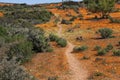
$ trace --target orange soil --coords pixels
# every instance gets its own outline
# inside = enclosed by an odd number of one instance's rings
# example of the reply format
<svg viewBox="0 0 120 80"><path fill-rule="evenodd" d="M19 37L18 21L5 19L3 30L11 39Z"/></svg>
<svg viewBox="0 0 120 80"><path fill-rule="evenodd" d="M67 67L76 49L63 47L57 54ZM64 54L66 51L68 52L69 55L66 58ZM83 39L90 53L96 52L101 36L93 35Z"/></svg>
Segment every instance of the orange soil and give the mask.
<svg viewBox="0 0 120 80"><path fill-rule="evenodd" d="M27 67L28 72L29 72L35 76L37 78L41 80L47 80L49 76L50 77L58 77L56 76L61 77L58 79L63 80L68 80L66 79L68 76L66 77L62 75L67 75L69 73L68 70L68 65L67 67L68 63L66 62L66 60L67 62L66 57L64 54L66 48L56 48L56 43L52 43L54 50L54 52L50 53L39 53L36 55L34 55L32 60L23 66Z"/></svg>
<svg viewBox="0 0 120 80"><path fill-rule="evenodd" d="M1 11L0 13L0 17L3 17L4 15Z"/></svg>
<svg viewBox="0 0 120 80"><path fill-rule="evenodd" d="M88 20L92 18L96 15L99 15L97 14L93 14L87 15L88 11L87 13L86 9L80 8L79 11L80 12L83 14L84 18L84 20L80 20L76 19L72 24L66 25L62 25L63 29L64 37L69 41L73 43L71 44L78 45L86 45L90 48L84 52L77 53L73 53L79 61L85 65L86 66L88 66L88 69L91 74L90 76L91 78L94 72L100 72L104 75L100 76L96 76L92 77L95 79L92 80L101 80L105 78L107 79L114 80L120 80L120 57L111 56L113 55L112 51L108 52L105 56L96 56L97 52L93 50L96 45L100 45L103 48L110 43L114 46L114 49L119 49L120 47L120 46L116 46L120 40L120 32L119 34L120 28L120 24L112 23L110 23L110 21L106 19L98 20L99 21L90 20ZM59 66L62 64L63 64L63 62L67 63L67 61L63 53L64 51L64 49L58 48L55 47L55 49L54 53L40 54L34 55L37 57L33 57L32 61L30 63L26 64L26 66L28 70L33 69L37 70L36 72L32 71L30 72L34 75L40 79L42 78L43 80L47 77L52 75L51 73L55 74L59 73L58 75L63 71L64 73L64 70L67 70L68 67L66 66L68 65L62 65L67 68L64 68ZM101 28L103 28L106 27L110 28L114 30L114 34L115 38L105 39L97 39L95 38L99 38L98 34L95 34L98 29ZM49 8L48 10L55 14L61 15L60 16L64 19L69 19L69 17L65 15L68 14L70 14L69 13L74 16L78 15L72 10L60 10L56 8L52 8L52 9ZM45 24L38 24L37 27L40 27L46 30L47 31L53 32L53 30L55 31L59 28L57 28L55 23L52 22L54 21L51 21ZM80 24L80 28L74 29L74 31L72 33L66 32L69 28L73 27L77 24ZM111 13L110 15L115 18L120 18L120 12L114 12L116 13ZM75 37L82 35L84 39L83 41L77 41L76 42ZM84 56L88 56L90 58L85 60L84 61L83 56ZM38 65L44 66L43 67L42 69L38 69L39 66ZM116 8L120 8L120 5L116 5ZM102 60L98 60L97 62L96 58L100 58ZM40 75L44 75L45 78L40 77ZM58 54L63 56L56 56L54 55L59 55ZM44 61L47 59L49 59L49 61ZM53 56L51 59L50 56ZM56 67L57 68L59 69L57 71ZM50 65L47 64L50 63ZM51 66L54 65L53 67ZM53 7L53 4L52 5ZM57 64L57 67L56 66Z"/></svg>
<svg viewBox="0 0 120 80"><path fill-rule="evenodd" d="M0 3L0 6L12 6L14 4L8 4L10 3L6 4L8 3Z"/></svg>

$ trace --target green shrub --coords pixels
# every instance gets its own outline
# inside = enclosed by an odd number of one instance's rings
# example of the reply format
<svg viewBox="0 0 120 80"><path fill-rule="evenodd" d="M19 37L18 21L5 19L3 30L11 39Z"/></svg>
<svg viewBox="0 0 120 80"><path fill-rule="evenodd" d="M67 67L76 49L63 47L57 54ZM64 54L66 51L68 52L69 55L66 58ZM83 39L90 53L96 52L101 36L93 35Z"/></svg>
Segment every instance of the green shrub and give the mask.
<svg viewBox="0 0 120 80"><path fill-rule="evenodd" d="M120 19L116 19L111 17L110 15L109 18L109 19L111 23L120 23Z"/></svg>
<svg viewBox="0 0 120 80"><path fill-rule="evenodd" d="M76 18L77 20L77 16L73 16L70 20L70 21L74 21Z"/></svg>
<svg viewBox="0 0 120 80"><path fill-rule="evenodd" d="M104 49L108 52L113 49L113 45L112 44L108 44L106 48Z"/></svg>
<svg viewBox="0 0 120 80"><path fill-rule="evenodd" d="M58 40L58 36L52 33L49 35L50 42L51 41L57 41Z"/></svg>
<svg viewBox="0 0 120 80"><path fill-rule="evenodd" d="M52 47L49 47L47 50L47 52L53 52L54 51Z"/></svg>
<svg viewBox="0 0 120 80"><path fill-rule="evenodd" d="M5 39L2 37L0 37L0 49L5 43Z"/></svg>
<svg viewBox="0 0 120 80"><path fill-rule="evenodd" d="M71 24L73 22L66 20L63 19L61 23L64 24Z"/></svg>
<svg viewBox="0 0 120 80"><path fill-rule="evenodd" d="M98 50L97 51L101 49L101 47L99 46L95 46L94 50Z"/></svg>
<svg viewBox="0 0 120 80"><path fill-rule="evenodd" d="M114 50L113 53L114 56L120 56L120 50Z"/></svg>
<svg viewBox="0 0 120 80"><path fill-rule="evenodd" d="M54 77L49 77L48 80L58 80L58 77L56 76Z"/></svg>
<svg viewBox="0 0 120 80"><path fill-rule="evenodd" d="M59 38L57 41L57 45L61 46L62 47L66 47L67 45L67 41L63 38Z"/></svg>
<svg viewBox="0 0 120 80"><path fill-rule="evenodd" d="M17 60L13 59L9 61L7 59L3 59L1 60L0 61L0 80L37 80L35 79L34 78L34 77L28 74L22 66L20 66L20 64L15 61Z"/></svg>
<svg viewBox="0 0 120 80"><path fill-rule="evenodd" d="M44 31L42 29L38 28L34 28L30 30L28 38L29 38L29 41L31 41L33 45L33 50L37 52L47 52L50 47L49 41L44 35Z"/></svg>
<svg viewBox="0 0 120 80"><path fill-rule="evenodd" d="M102 56L106 54L107 53L105 49L101 49L99 50L98 51L98 56Z"/></svg>
<svg viewBox="0 0 120 80"><path fill-rule="evenodd" d="M120 46L120 41L118 43Z"/></svg>
<svg viewBox="0 0 120 80"><path fill-rule="evenodd" d="M9 59L13 59L11 58L16 57L16 60L21 62L22 63L26 62L31 59L33 53L32 49L33 49L32 43L28 41L23 41L25 42L14 43L16 44L11 45L9 50L6 52Z"/></svg>
<svg viewBox="0 0 120 80"><path fill-rule="evenodd" d="M4 27L0 26L0 36L4 37L5 36L7 35L7 31Z"/></svg>
<svg viewBox="0 0 120 80"><path fill-rule="evenodd" d="M99 29L98 31L103 39L108 38L110 38L113 32L114 31L108 28L101 28L103 29Z"/></svg>
<svg viewBox="0 0 120 80"><path fill-rule="evenodd" d="M86 45L82 46L77 46L73 48L73 52L77 52L84 51L88 49L88 46L84 46Z"/></svg>

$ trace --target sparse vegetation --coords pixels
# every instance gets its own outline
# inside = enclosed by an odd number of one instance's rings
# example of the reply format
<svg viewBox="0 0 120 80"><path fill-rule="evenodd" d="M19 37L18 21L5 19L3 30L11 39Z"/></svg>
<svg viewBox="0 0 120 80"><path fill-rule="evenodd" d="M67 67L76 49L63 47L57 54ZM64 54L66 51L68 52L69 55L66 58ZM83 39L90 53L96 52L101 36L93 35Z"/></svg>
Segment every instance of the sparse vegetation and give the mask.
<svg viewBox="0 0 120 80"><path fill-rule="evenodd" d="M101 28L103 29L99 29L98 31L103 39L110 38L112 36L113 30L112 30L108 28Z"/></svg>
<svg viewBox="0 0 120 80"><path fill-rule="evenodd" d="M48 80L58 80L58 77L56 76L54 77L49 77Z"/></svg>
<svg viewBox="0 0 120 80"><path fill-rule="evenodd" d="M71 24L73 22L66 20L63 19L61 23L64 24Z"/></svg>
<svg viewBox="0 0 120 80"><path fill-rule="evenodd" d="M73 52L79 52L84 51L88 49L88 46L84 45L82 46L78 46L74 47Z"/></svg>
<svg viewBox="0 0 120 80"><path fill-rule="evenodd" d="M120 19L113 18L109 16L109 19L111 23L120 23Z"/></svg>
<svg viewBox="0 0 120 80"><path fill-rule="evenodd" d="M97 51L101 49L101 47L99 46L95 46L94 50L98 50Z"/></svg>
<svg viewBox="0 0 120 80"><path fill-rule="evenodd" d="M113 50L113 55L116 56L120 56L120 50Z"/></svg>
<svg viewBox="0 0 120 80"><path fill-rule="evenodd" d="M97 56L102 56L106 54L107 53L105 49L100 49L101 50L98 50L97 54L99 55Z"/></svg>
<svg viewBox="0 0 120 80"><path fill-rule="evenodd" d="M113 45L112 44L108 44L105 49L107 52L108 52L113 49Z"/></svg>

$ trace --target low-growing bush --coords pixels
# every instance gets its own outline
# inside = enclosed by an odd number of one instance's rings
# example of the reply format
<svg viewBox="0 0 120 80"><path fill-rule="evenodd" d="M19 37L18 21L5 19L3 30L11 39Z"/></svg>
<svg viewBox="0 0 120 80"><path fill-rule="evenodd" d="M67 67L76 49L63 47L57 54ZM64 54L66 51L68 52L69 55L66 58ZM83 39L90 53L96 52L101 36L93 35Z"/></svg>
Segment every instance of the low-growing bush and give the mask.
<svg viewBox="0 0 120 80"><path fill-rule="evenodd" d="M16 43L10 46L10 48L6 53L9 59L11 59L15 57L16 57L16 61L20 61L22 63L26 62L31 59L33 53L32 49L33 49L32 43L28 41L26 41L22 42Z"/></svg>
<svg viewBox="0 0 120 80"><path fill-rule="evenodd" d="M74 21L76 18L77 20L77 16L73 16L70 20L70 21Z"/></svg>
<svg viewBox="0 0 120 80"><path fill-rule="evenodd" d="M120 45L120 41L119 40L118 45Z"/></svg>
<svg viewBox="0 0 120 80"><path fill-rule="evenodd" d="M67 40L66 40L63 38L59 38L56 42L58 43L56 44L62 47L66 47L67 45Z"/></svg>
<svg viewBox="0 0 120 80"><path fill-rule="evenodd" d="M58 80L58 77L56 76L54 77L49 77L48 80Z"/></svg>
<svg viewBox="0 0 120 80"><path fill-rule="evenodd" d="M120 19L116 19L111 17L109 17L110 22L113 23L120 23Z"/></svg>
<svg viewBox="0 0 120 80"><path fill-rule="evenodd" d="M110 38L113 32L114 31L108 28L101 28L103 29L99 29L98 31L103 39Z"/></svg>
<svg viewBox="0 0 120 80"><path fill-rule="evenodd" d="M113 53L114 56L120 56L120 50L114 50Z"/></svg>
<svg viewBox="0 0 120 80"><path fill-rule="evenodd" d="M49 35L50 42L51 41L57 41L58 40L58 36L52 33Z"/></svg>
<svg viewBox="0 0 120 80"><path fill-rule="evenodd" d="M33 46L33 50L37 52L47 52L50 47L49 41L44 35L44 31L42 29L36 28L34 28L30 30L28 38L29 38L29 41L31 41Z"/></svg>
<svg viewBox="0 0 120 80"><path fill-rule="evenodd" d="M88 46L84 46L86 45L82 46L77 46L73 48L73 52L77 52L84 51L88 49Z"/></svg>
<svg viewBox="0 0 120 80"><path fill-rule="evenodd" d="M73 22L66 20L63 19L61 23L64 24L71 24Z"/></svg>
<svg viewBox="0 0 120 80"><path fill-rule="evenodd" d="M105 49L107 52L108 52L113 49L113 45L112 44L108 44Z"/></svg>
<svg viewBox="0 0 120 80"><path fill-rule="evenodd" d="M97 51L101 49L101 47L99 46L95 46L94 50L98 50Z"/></svg>
<svg viewBox="0 0 120 80"><path fill-rule="evenodd" d="M5 43L5 39L2 37L0 37L0 49Z"/></svg>
<svg viewBox="0 0 120 80"><path fill-rule="evenodd" d="M102 56L106 54L107 53L105 49L100 49L101 50L98 50L97 54L99 55L97 56Z"/></svg>
<svg viewBox="0 0 120 80"><path fill-rule="evenodd" d="M29 75L21 65L20 67L20 64L15 61L17 60L13 59L9 61L7 59L3 59L1 60L0 61L0 80L36 80L33 76Z"/></svg>

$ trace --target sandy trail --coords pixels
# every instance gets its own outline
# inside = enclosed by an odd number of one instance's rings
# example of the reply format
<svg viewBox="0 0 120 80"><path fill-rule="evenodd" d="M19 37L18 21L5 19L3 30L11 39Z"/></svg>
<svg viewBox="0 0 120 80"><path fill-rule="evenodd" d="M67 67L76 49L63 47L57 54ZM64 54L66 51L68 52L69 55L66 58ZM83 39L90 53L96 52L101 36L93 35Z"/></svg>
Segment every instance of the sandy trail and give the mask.
<svg viewBox="0 0 120 80"><path fill-rule="evenodd" d="M68 46L65 53L66 56L68 61L70 72L71 73L70 78L69 80L87 80L88 74L88 72L87 72L85 67L81 64L80 63L75 57L73 54L70 53L73 51L74 45L72 43L68 42ZM62 35L62 27L59 22L57 25L59 27L58 34L61 38Z"/></svg>

